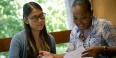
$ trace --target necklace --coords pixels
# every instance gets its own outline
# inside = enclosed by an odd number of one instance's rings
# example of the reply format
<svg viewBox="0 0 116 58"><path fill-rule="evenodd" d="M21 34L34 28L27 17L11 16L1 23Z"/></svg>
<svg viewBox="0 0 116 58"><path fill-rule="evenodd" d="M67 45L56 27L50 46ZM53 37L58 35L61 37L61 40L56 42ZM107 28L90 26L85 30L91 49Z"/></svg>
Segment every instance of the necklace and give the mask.
<svg viewBox="0 0 116 58"><path fill-rule="evenodd" d="M86 44L84 42L85 39L84 34L84 30L82 29L80 34L80 38L83 42L83 46L87 51Z"/></svg>
<svg viewBox="0 0 116 58"><path fill-rule="evenodd" d="M84 30L82 28L81 32L80 37L83 42L85 39L84 34Z"/></svg>

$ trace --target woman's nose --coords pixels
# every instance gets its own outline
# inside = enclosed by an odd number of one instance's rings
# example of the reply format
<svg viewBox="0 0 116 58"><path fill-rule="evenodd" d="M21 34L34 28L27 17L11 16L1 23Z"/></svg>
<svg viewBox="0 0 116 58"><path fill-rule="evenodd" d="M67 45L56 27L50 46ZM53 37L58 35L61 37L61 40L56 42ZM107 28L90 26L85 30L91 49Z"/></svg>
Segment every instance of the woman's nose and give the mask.
<svg viewBox="0 0 116 58"><path fill-rule="evenodd" d="M42 22L42 19L38 18L38 22Z"/></svg>
<svg viewBox="0 0 116 58"><path fill-rule="evenodd" d="M83 23L82 22L81 19L78 19L77 22L79 24Z"/></svg>

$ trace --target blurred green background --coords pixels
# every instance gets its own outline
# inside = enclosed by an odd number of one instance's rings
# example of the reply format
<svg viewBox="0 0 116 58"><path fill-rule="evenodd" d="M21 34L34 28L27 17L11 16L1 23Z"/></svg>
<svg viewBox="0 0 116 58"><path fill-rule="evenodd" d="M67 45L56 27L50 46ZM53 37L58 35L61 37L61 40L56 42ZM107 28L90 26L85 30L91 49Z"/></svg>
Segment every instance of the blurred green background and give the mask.
<svg viewBox="0 0 116 58"><path fill-rule="evenodd" d="M31 1L29 0L1 0L0 3L0 38L14 37L13 36L13 35L19 32L25 28L23 26L22 13L23 15L22 10L23 6L25 3ZM46 23L47 31L50 32L65 30L67 30L67 23L66 12L64 0L32 0L38 3L42 6L43 10L46 14ZM64 52L66 51L67 43L62 43L64 44L56 44L57 54L60 53ZM0 56L6 56L4 57L8 58L8 52L2 52L1 51Z"/></svg>

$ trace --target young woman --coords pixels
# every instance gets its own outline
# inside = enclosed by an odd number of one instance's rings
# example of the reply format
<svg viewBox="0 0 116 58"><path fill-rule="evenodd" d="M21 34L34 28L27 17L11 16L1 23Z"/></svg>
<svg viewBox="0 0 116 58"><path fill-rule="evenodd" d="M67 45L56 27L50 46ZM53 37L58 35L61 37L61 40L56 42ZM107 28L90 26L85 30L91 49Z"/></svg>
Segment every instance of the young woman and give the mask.
<svg viewBox="0 0 116 58"><path fill-rule="evenodd" d="M46 51L50 52L54 54L56 53L55 44L55 43L54 39L52 35L47 33L45 23L45 12L44 14L43 10L40 5L34 2L28 2L30 3L26 3L23 7L23 16L24 26L25 30L22 31L17 34L15 34L11 41L9 53L9 58L37 58L39 54L39 51Z"/></svg>
<svg viewBox="0 0 116 58"><path fill-rule="evenodd" d="M95 17L94 15L93 17L93 10L91 9L91 5L89 0L74 0L72 7L73 17L73 21L76 26L72 29L70 36L69 46L68 47L67 52L73 51L79 48L80 47L82 47L86 49L91 48L93 46L103 46L116 47L116 28L111 22L104 19L100 19ZM101 57L103 58L103 56L97 56L98 58ZM61 54L61 56L64 56L64 54Z"/></svg>

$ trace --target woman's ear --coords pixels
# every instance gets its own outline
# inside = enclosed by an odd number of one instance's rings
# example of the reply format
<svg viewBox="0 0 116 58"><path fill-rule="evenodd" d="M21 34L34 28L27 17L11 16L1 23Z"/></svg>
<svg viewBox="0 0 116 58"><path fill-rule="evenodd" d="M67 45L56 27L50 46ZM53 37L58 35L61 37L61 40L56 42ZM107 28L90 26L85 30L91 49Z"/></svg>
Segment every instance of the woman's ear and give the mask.
<svg viewBox="0 0 116 58"><path fill-rule="evenodd" d="M27 24L29 24L28 19L24 17L24 22Z"/></svg>

